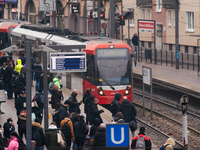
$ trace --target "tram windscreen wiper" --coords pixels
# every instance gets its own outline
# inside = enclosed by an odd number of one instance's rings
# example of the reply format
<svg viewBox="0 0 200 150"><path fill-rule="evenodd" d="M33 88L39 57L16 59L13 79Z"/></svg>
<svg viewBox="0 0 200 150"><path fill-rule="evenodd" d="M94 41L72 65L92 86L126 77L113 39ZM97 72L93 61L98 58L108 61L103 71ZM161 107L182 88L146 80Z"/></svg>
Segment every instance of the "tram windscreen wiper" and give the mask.
<svg viewBox="0 0 200 150"><path fill-rule="evenodd" d="M109 85L112 90L115 90L115 88L106 80L100 75L101 78Z"/></svg>

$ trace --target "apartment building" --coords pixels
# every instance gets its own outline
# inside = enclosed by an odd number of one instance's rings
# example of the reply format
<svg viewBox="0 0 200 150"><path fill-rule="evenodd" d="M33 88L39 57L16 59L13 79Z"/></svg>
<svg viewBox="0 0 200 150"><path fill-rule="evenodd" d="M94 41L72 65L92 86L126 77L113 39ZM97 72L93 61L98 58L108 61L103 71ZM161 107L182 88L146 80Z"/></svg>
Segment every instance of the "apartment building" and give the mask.
<svg viewBox="0 0 200 150"><path fill-rule="evenodd" d="M134 10L134 19L129 20L130 27L130 31L131 39L134 33L138 32L138 24L137 26L138 19L155 20L156 24L156 49L163 49L168 50L175 51L175 0L132 0L134 1L128 0L123 0L123 11L128 11ZM198 39L200 39L200 36L198 37L195 35L200 35L200 10L199 11L200 4L198 0L193 0L191 3L186 0L180 0L179 11L179 39L180 51L182 52L195 54L197 53ZM140 32L140 45L149 48L154 48L154 34L150 33ZM127 39L128 31L128 27L126 19L126 24L123 28L123 34L125 35L125 39Z"/></svg>

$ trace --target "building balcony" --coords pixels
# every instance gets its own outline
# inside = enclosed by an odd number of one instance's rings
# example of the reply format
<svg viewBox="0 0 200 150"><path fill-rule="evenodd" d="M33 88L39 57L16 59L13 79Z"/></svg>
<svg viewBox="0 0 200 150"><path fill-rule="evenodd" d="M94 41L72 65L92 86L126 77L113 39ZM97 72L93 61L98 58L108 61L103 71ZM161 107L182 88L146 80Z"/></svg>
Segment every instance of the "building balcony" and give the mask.
<svg viewBox="0 0 200 150"><path fill-rule="evenodd" d="M163 8L170 9L175 9L175 0L163 0Z"/></svg>
<svg viewBox="0 0 200 150"><path fill-rule="evenodd" d="M136 0L136 3L137 7L152 7L152 0Z"/></svg>

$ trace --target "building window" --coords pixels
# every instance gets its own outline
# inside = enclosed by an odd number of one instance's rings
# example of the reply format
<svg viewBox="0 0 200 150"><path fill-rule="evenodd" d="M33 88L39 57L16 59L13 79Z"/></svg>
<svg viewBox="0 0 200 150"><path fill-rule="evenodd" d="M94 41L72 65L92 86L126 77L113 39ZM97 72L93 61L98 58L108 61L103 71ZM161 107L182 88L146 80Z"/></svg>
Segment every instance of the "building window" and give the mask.
<svg viewBox="0 0 200 150"><path fill-rule="evenodd" d="M194 30L194 12L186 12L186 31L193 32Z"/></svg>
<svg viewBox="0 0 200 150"><path fill-rule="evenodd" d="M141 19L145 19L145 9L141 9Z"/></svg>
<svg viewBox="0 0 200 150"><path fill-rule="evenodd" d="M146 19L149 20L150 20L150 9L147 9L146 12Z"/></svg>
<svg viewBox="0 0 200 150"><path fill-rule="evenodd" d="M168 10L168 26L171 26L172 24L172 23L171 10Z"/></svg>
<svg viewBox="0 0 200 150"><path fill-rule="evenodd" d="M151 48L151 42L148 42L148 48Z"/></svg>
<svg viewBox="0 0 200 150"><path fill-rule="evenodd" d="M185 53L188 53L188 46L185 46Z"/></svg>
<svg viewBox="0 0 200 150"><path fill-rule="evenodd" d="M156 0L156 12L161 12L161 7L162 5L161 0Z"/></svg>
<svg viewBox="0 0 200 150"><path fill-rule="evenodd" d="M141 46L144 47L144 41L141 41Z"/></svg>
<svg viewBox="0 0 200 150"><path fill-rule="evenodd" d="M135 25L135 21L133 16L133 19L129 19L129 23L130 27L134 27ZM130 11L134 12L134 8L128 8L128 11Z"/></svg>
<svg viewBox="0 0 200 150"><path fill-rule="evenodd" d="M169 50L172 51L172 44L169 44Z"/></svg>
<svg viewBox="0 0 200 150"><path fill-rule="evenodd" d="M193 54L196 54L197 52L197 47L193 47Z"/></svg>

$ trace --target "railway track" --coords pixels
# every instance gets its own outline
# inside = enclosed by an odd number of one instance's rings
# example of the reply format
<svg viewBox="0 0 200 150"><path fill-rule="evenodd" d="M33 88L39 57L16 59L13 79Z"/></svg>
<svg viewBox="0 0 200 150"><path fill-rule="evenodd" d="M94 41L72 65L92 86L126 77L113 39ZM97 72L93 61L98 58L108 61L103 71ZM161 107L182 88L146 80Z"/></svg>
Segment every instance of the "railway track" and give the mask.
<svg viewBox="0 0 200 150"><path fill-rule="evenodd" d="M181 131L177 131L181 129L182 129L182 121L181 123L182 114L180 109L177 109L177 107L164 102L154 98L152 98L153 102L153 114L161 118L163 118L175 126L177 126L173 128L176 128L176 133L177 134L171 133L175 135L175 137L179 137L176 135L180 134L182 135ZM200 120L200 116L196 115L191 112L188 112L188 129L189 133L188 136L191 140L190 144L191 143L193 143L193 146L198 144L200 143L195 141L200 141L199 136L200 138L199 126ZM141 93L134 92L134 105L140 108L142 112L143 102L143 98ZM149 113L151 106L150 97L146 96L145 97L145 111L146 109ZM181 141L180 137L179 140L180 141Z"/></svg>
<svg viewBox="0 0 200 150"><path fill-rule="evenodd" d="M162 143L164 144L166 141L170 136L161 131L154 127L146 123L140 119L136 118L137 122L138 128L143 127L145 127L147 135L151 135L151 141L154 141L154 144L159 146L163 145L161 144ZM174 147L178 148L183 147L182 143L181 143L177 141L174 142L176 143ZM152 149L154 149L153 146Z"/></svg>

